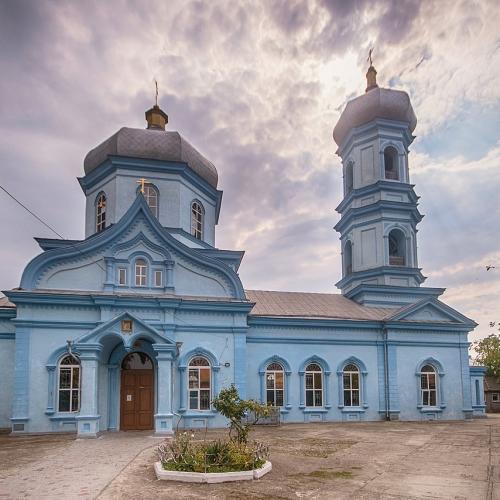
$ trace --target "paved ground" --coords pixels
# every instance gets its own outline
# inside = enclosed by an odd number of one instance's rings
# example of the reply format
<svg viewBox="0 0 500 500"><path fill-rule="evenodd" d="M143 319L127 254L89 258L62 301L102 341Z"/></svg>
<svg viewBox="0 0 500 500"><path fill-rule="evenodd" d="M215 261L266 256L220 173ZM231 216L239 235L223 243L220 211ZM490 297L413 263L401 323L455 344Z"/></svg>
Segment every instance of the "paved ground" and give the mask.
<svg viewBox="0 0 500 500"><path fill-rule="evenodd" d="M0 436L0 499L35 498L90 498L111 499L190 498L243 498L400 499L433 498L466 499L500 499L500 415L468 422L420 423L377 422L373 423L288 425L277 428L258 428L252 436L270 443L272 451L273 472L258 481L215 485L194 485L157 481L152 470L158 440L138 432L108 434L97 440L75 440L69 436L51 436L23 438Z"/></svg>

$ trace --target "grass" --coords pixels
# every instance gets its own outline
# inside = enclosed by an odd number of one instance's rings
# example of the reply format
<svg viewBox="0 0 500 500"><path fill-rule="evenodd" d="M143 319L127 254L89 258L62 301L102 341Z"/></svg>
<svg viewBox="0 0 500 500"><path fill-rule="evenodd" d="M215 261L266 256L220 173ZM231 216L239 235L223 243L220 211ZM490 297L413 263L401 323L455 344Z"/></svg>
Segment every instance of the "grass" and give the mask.
<svg viewBox="0 0 500 500"><path fill-rule="evenodd" d="M353 473L350 471L343 471L345 470L340 471L329 469L319 469L308 473L294 474L291 476L298 477L306 477L320 479L350 479L353 477Z"/></svg>

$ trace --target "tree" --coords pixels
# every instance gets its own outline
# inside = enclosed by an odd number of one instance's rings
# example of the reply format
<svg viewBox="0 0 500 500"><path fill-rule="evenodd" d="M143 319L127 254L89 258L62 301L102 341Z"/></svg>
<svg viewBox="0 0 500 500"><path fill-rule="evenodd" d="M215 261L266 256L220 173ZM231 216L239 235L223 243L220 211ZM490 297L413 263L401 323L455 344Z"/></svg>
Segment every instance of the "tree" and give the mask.
<svg viewBox="0 0 500 500"><path fill-rule="evenodd" d="M500 335L490 334L489 336L474 342L473 346L476 353L475 364L485 366L487 369L487 375L498 377L500 377Z"/></svg>
<svg viewBox="0 0 500 500"><path fill-rule="evenodd" d="M236 441L241 444L247 442L250 426L256 424L259 418L267 416L270 410L267 406L253 400L242 400L239 396L236 388L233 383L230 387L221 390L218 396L213 399L212 403L214 408L224 416L230 420L230 428L229 435L233 440L232 431L236 432ZM248 421L244 422L244 418L248 417L251 414L253 414L253 421Z"/></svg>

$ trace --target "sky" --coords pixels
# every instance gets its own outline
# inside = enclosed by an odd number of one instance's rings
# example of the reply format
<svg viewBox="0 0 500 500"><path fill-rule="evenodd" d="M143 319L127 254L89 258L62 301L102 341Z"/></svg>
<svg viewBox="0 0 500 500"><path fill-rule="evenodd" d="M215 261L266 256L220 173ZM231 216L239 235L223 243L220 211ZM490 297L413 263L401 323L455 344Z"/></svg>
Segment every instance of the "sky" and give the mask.
<svg viewBox="0 0 500 500"><path fill-rule="evenodd" d="M342 199L342 172L331 132L348 100L364 92L368 49L372 47L379 85L407 91L418 119L409 159L411 180L420 199L419 209L425 215L418 232L419 264L428 278L424 285L448 288L442 299L480 324L470 337L471 341L495 332L488 322L500 322L500 14L498 1L329 0L305 1L288 0L134 1L50 1L0 0L0 183L66 238L82 239L84 235L84 197L76 178L83 175L83 159L87 152L123 126L145 128L144 113L154 102L154 77L159 81L159 103L169 116L169 130L176 130L216 165L224 194L216 247L246 251L240 273L245 288L336 293L335 283L341 278L340 243L333 227L340 217L335 208ZM55 236L0 191L0 290L18 286L23 268L40 250L33 238ZM487 264L498 268L486 271Z"/></svg>

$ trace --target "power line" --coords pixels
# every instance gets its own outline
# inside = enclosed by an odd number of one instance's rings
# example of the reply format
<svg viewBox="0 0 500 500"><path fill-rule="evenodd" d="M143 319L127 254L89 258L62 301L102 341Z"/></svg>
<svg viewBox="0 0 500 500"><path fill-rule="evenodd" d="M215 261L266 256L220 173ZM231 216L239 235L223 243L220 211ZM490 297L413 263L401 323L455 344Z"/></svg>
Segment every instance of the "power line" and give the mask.
<svg viewBox="0 0 500 500"><path fill-rule="evenodd" d="M29 213L40 222L49 229L61 239L66 239L61 235L51 226L41 218L37 215L20 201L5 188L1 185L0 184L0 189L3 191L12 199Z"/></svg>

